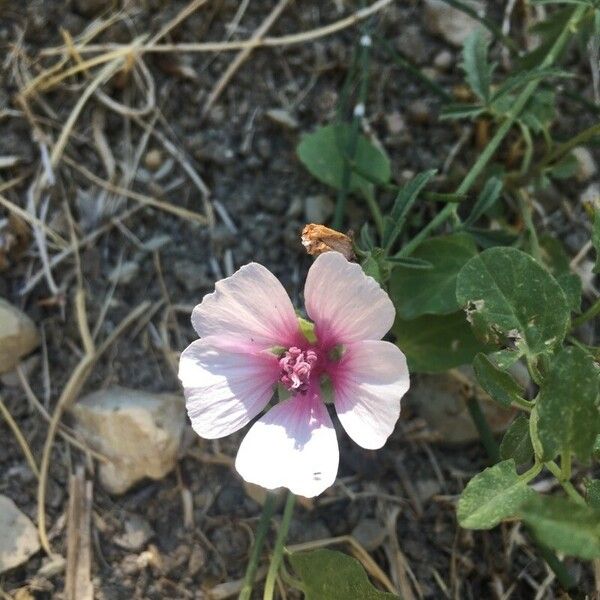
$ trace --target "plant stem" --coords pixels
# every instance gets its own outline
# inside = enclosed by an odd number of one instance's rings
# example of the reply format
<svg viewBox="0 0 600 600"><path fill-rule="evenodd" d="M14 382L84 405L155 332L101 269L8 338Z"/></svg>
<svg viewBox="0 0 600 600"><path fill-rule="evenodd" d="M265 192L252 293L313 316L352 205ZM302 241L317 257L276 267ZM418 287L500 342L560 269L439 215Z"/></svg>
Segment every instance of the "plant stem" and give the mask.
<svg viewBox="0 0 600 600"><path fill-rule="evenodd" d="M503 140L514 124L525 106L540 84L540 80L535 80L528 83L515 100L512 110L496 132L467 174L465 178L454 193L459 196L466 195L493 156ZM546 68L552 65L563 49L571 32L576 29L576 25L588 9L584 4L576 8L560 34L539 67ZM407 256L428 236L430 232L451 217L455 216L457 208L455 204L449 204L420 232L399 252L396 256Z"/></svg>
<svg viewBox="0 0 600 600"><path fill-rule="evenodd" d="M270 521L275 509L275 496L272 492L268 492L258 526L252 552L247 566L242 589L237 600L250 600L254 582L262 548L270 525Z"/></svg>
<svg viewBox="0 0 600 600"><path fill-rule="evenodd" d="M352 119L351 130L343 166L341 186L338 192L332 227L339 230L342 227L352 174L352 163L355 158L361 120L363 116L358 108L360 105L363 114L367 95L369 75L369 64L371 43L370 38L366 33L366 28L363 28L363 32L360 39L357 61L361 79L358 97L358 103L355 107Z"/></svg>
<svg viewBox="0 0 600 600"><path fill-rule="evenodd" d="M573 485L570 481L564 479L563 473L560 467L553 461L545 462L545 465L550 472L555 476L569 497L573 500L578 504L582 505L586 505L585 499L579 494Z"/></svg>
<svg viewBox="0 0 600 600"><path fill-rule="evenodd" d="M542 558L555 574L562 587L567 590L574 588L576 583L566 567L548 547L536 541L537 548Z"/></svg>
<svg viewBox="0 0 600 600"><path fill-rule="evenodd" d="M496 441L489 425L476 398L472 397L467 400L467 407L479 434L481 441L493 463L497 463L500 459L499 447Z"/></svg>
<svg viewBox="0 0 600 600"><path fill-rule="evenodd" d="M276 579L282 559L283 553L283 547L286 540L291 518L293 513L296 497L292 492L289 492L287 497L282 519L278 532L273 553L266 580L263 600L272 600L275 586Z"/></svg>
<svg viewBox="0 0 600 600"><path fill-rule="evenodd" d="M572 329L579 326L600 314L600 299L599 297L590 308L578 317L572 320Z"/></svg>
<svg viewBox="0 0 600 600"><path fill-rule="evenodd" d="M384 229L384 225L383 216L375 198L373 194L372 188L363 190L363 195L369 208L375 224L378 233L381 239L383 237Z"/></svg>

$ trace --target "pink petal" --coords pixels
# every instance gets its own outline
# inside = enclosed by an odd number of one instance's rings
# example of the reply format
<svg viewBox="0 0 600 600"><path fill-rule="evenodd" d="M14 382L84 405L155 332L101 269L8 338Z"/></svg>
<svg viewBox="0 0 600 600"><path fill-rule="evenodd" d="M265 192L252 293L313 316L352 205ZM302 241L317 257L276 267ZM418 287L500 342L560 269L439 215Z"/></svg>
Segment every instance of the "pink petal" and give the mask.
<svg viewBox="0 0 600 600"><path fill-rule="evenodd" d="M227 436L241 428L261 412L271 399L278 377L279 369L276 357L266 352L251 354L221 348L216 339L209 337L194 342L184 350L180 358L179 377L183 385L187 410L193 428L201 437L211 439Z"/></svg>
<svg viewBox="0 0 600 600"><path fill-rule="evenodd" d="M325 345L332 343L346 343L370 339L379 340L388 332L394 322L395 310L391 301L385 292L374 279L366 275L358 264L348 262L339 252L326 252L317 258L309 271L304 290L306 310L309 316L316 324L316 332L320 342Z"/></svg>
<svg viewBox="0 0 600 600"><path fill-rule="evenodd" d="M298 321L292 304L283 286L269 270L257 263L251 263L242 267L231 276L216 283L215 292L205 296L201 303L194 308L192 315L192 324L200 337L213 335L234 337L247 342L259 344L263 347L278 345L294 345L298 336Z"/></svg>
<svg viewBox="0 0 600 600"><path fill-rule="evenodd" d="M236 458L236 469L245 480L269 489L285 487L296 494L307 497L313 497L321 493L334 483L338 469L339 453L335 431L326 408L317 394L309 390L306 394L299 394L275 406L253 425L242 442Z"/></svg>
<svg viewBox="0 0 600 600"><path fill-rule="evenodd" d="M402 396L409 390L409 375L405 356L398 347L391 343L383 341L363 341L348 346L346 352L336 370L332 373L334 392L334 402L337 414L342 425L350 437L359 445L368 449L377 449L382 447L393 430L400 413L400 403Z"/></svg>

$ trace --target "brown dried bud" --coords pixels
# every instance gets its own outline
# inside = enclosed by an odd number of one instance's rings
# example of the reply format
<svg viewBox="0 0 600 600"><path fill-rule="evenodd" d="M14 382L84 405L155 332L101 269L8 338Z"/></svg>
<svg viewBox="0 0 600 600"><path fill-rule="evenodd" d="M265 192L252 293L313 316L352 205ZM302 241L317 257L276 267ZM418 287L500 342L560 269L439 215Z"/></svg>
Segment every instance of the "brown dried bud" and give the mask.
<svg viewBox="0 0 600 600"><path fill-rule="evenodd" d="M309 255L316 256L329 251L335 251L339 252L349 261L354 259L354 253L352 247L352 241L350 237L342 233L319 224L309 224L304 227L301 236L302 244Z"/></svg>

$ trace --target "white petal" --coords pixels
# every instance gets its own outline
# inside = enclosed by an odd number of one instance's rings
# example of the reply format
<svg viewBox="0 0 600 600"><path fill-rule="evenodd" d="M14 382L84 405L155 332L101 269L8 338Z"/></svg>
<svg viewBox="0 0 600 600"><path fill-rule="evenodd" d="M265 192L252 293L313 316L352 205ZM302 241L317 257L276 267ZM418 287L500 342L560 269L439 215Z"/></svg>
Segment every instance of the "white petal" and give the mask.
<svg viewBox="0 0 600 600"><path fill-rule="evenodd" d="M335 482L339 461L339 452L335 431L326 408L318 396L308 392L304 395L297 395L275 406L253 425L242 442L236 458L236 469L245 480L268 489L283 487L298 495L309 497L313 497L321 493Z"/></svg>
<svg viewBox="0 0 600 600"><path fill-rule="evenodd" d="M409 375L405 357L398 347L391 343L383 341L365 341L349 345L333 377L334 399L337 414L342 425L350 437L359 445L368 449L377 449L382 447L393 430L400 414L401 397L409 390Z"/></svg>
<svg viewBox="0 0 600 600"><path fill-rule="evenodd" d="M226 436L240 429L261 412L271 399L278 376L278 366L276 356L265 353L249 354L219 347L215 339L208 337L194 342L182 353L179 366L179 377L183 385L188 414L193 428L201 437L212 439Z"/></svg>
<svg viewBox="0 0 600 600"><path fill-rule="evenodd" d="M391 301L386 293L374 279L366 275L358 264L348 262L339 252L327 252L319 256L309 270L304 290L306 310L310 318L315 322L317 335L322 343L346 343L370 339L379 340L388 332L394 322L395 310Z"/></svg>
<svg viewBox="0 0 600 600"><path fill-rule="evenodd" d="M242 267L231 276L216 283L215 292L205 296L201 303L194 308L192 315L192 324L200 337L214 335L235 337L252 344L256 343L266 347L277 345L294 345L298 335L298 321L292 304L283 286L269 270L257 263L251 263Z"/></svg>

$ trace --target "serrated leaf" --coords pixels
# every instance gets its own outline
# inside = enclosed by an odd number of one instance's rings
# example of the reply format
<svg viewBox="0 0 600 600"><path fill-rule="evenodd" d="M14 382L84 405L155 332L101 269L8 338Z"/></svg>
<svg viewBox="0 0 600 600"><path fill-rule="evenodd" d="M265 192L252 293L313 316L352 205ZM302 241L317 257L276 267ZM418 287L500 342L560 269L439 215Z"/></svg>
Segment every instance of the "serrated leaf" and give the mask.
<svg viewBox="0 0 600 600"><path fill-rule="evenodd" d="M297 149L298 157L316 179L336 189L341 189L343 185L342 181L347 152L353 135L352 128L349 124L333 124L318 128L312 133L304 135ZM368 174L373 180L384 183L390 180L391 172L389 159L363 135L359 133L356 142L354 161L359 171ZM353 171L350 178L348 191L354 191L372 186L371 182Z"/></svg>
<svg viewBox="0 0 600 600"><path fill-rule="evenodd" d="M460 311L449 315L429 315L408 321L397 318L392 330L396 337L396 343L407 356L410 372L437 373L471 362L476 353L491 350L475 338L470 327L465 318L464 313Z"/></svg>
<svg viewBox="0 0 600 600"><path fill-rule="evenodd" d="M464 222L464 226L468 227L472 225L494 205L500 197L503 185L502 179L495 177L491 177L485 184L467 219Z"/></svg>
<svg viewBox="0 0 600 600"><path fill-rule="evenodd" d="M600 511L600 480L595 479L587 481L586 486L586 499L588 504L593 508Z"/></svg>
<svg viewBox="0 0 600 600"><path fill-rule="evenodd" d="M335 600L350 599L373 600L390 600L397 599L396 595L378 590L371 584L364 569L357 559L342 553L326 549L318 549L307 552L296 552L291 554L289 559L294 569L301 579L306 600Z"/></svg>
<svg viewBox="0 0 600 600"><path fill-rule="evenodd" d="M488 42L480 29L476 29L465 41L463 49L463 61L462 66L466 75L466 81L478 97L487 104L490 98L491 77L494 67L488 61Z"/></svg>
<svg viewBox="0 0 600 600"><path fill-rule="evenodd" d="M469 104L450 104L443 108L439 116L440 120L457 120L467 118L473 119L479 116L485 112L485 109L481 106Z"/></svg>
<svg viewBox="0 0 600 600"><path fill-rule="evenodd" d="M530 433L529 420L523 415L518 415L517 417L509 427L504 436L500 446L500 455L503 460L513 459L516 464L522 464L528 462L533 458L534 452L531 440Z"/></svg>
<svg viewBox="0 0 600 600"><path fill-rule="evenodd" d="M527 254L514 248L489 248L468 261L459 273L457 280L457 298L460 305L465 307L476 334L489 343L505 344L508 338L513 340L517 347L531 355L535 355L550 351L564 339L569 322L569 310L565 294L552 275Z"/></svg>
<svg viewBox="0 0 600 600"><path fill-rule="evenodd" d="M436 174L438 170L432 169L418 174L408 182L399 190L390 214L393 225L384 235L383 244L386 248L390 248L402 231L408 214L411 208L418 198L419 194L427 184Z"/></svg>
<svg viewBox="0 0 600 600"><path fill-rule="evenodd" d="M499 368L484 354L480 353L474 359L473 366L478 381L481 386L490 396L494 400L503 406L510 407L513 402L521 400L524 392L523 388L516 382L510 374Z"/></svg>
<svg viewBox="0 0 600 600"><path fill-rule="evenodd" d="M600 432L600 414L598 408L599 370L591 356L577 347L564 347L554 356L549 371L545 376L536 403L538 415L537 432L542 448L542 460L552 460L558 453L573 453L583 460L589 459L597 436Z"/></svg>
<svg viewBox="0 0 600 600"><path fill-rule="evenodd" d="M543 79L558 78L571 78L575 75L559 68L551 67L539 68L531 70L522 71L508 77L504 81L493 94L491 100L492 103L496 102L507 94L516 90L524 86L531 81L538 81Z"/></svg>
<svg viewBox="0 0 600 600"><path fill-rule="evenodd" d="M394 267L390 282L390 295L399 317L403 319L412 319L427 314L449 314L458 310L459 306L456 299L456 280L458 273L465 263L478 252L471 237L465 233L431 238L421 243L410 257L425 261L434 267L425 271L419 271L401 266Z"/></svg>
<svg viewBox="0 0 600 600"><path fill-rule="evenodd" d="M457 512L459 524L463 527L471 529L490 529L506 518L515 515L521 505L535 494L517 474L514 460L506 460L486 469L471 479L462 493L458 503Z"/></svg>
<svg viewBox="0 0 600 600"><path fill-rule="evenodd" d="M518 118L533 131L539 134L546 129L554 119L556 114L555 102L555 94L549 90L539 90L533 94Z"/></svg>
<svg viewBox="0 0 600 600"><path fill-rule="evenodd" d="M537 539L542 543L560 552L585 559L591 559L600 557L600 512L588 506L577 504L565 498L549 496L534 496L521 506L519 513L524 522L528 524Z"/></svg>

